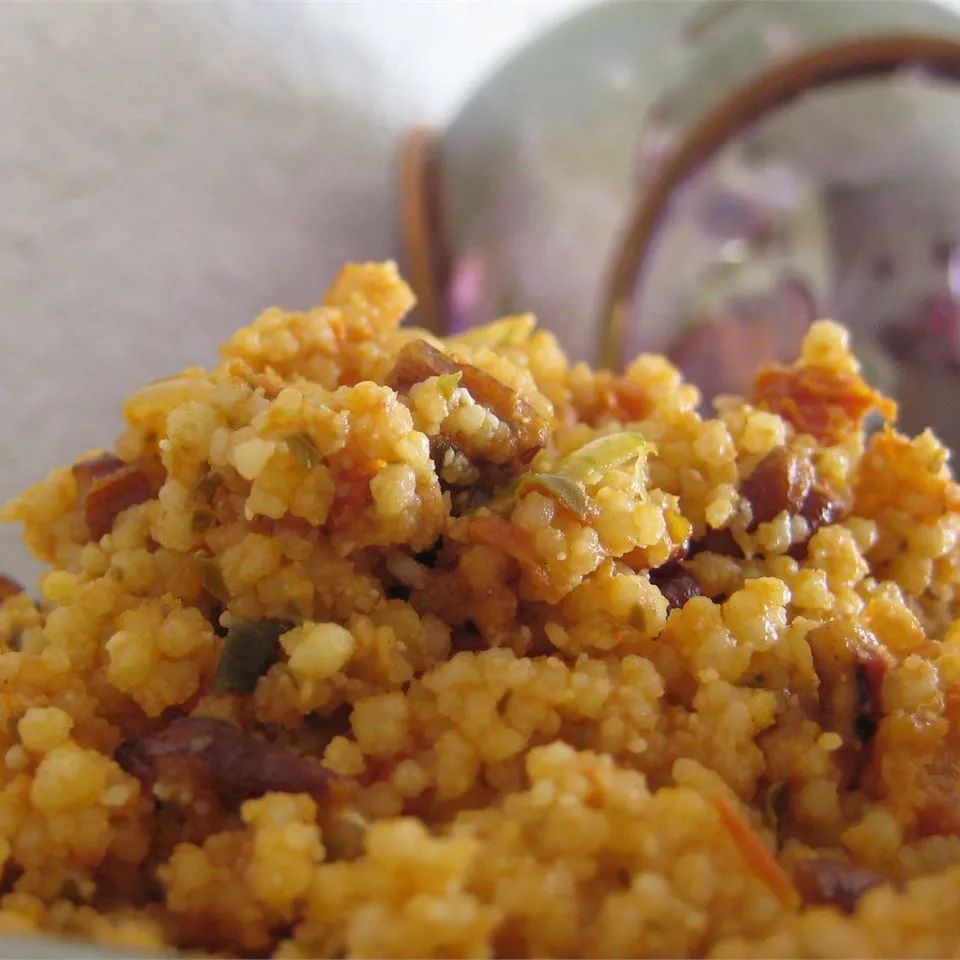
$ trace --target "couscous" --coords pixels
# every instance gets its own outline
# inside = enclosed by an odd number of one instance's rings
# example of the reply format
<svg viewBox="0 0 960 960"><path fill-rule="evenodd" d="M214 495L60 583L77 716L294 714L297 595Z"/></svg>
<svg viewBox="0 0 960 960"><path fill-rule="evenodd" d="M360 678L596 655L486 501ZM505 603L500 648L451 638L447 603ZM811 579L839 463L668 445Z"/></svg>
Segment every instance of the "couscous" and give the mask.
<svg viewBox="0 0 960 960"><path fill-rule="evenodd" d="M862 381L841 327L814 324L794 365L761 369L750 396L719 398L714 416L703 416L698 394L663 357L640 355L621 376L572 363L530 316L512 316L445 341L400 323L414 301L392 264L348 265L318 308L299 314L270 309L224 344L220 364L152 383L131 397L114 451L89 451L4 507L4 519L23 523L27 544L49 567L35 597L7 577L0 581L0 932L47 931L129 948L286 957L395 956L948 956L960 952L960 493L936 437L895 432L895 406Z"/></svg>

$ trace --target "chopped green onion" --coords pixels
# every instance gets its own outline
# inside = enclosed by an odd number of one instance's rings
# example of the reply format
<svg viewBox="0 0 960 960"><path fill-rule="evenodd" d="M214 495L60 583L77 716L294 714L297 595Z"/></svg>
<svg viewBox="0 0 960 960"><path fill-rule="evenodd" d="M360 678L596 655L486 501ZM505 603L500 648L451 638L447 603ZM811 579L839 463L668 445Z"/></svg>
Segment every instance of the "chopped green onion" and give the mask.
<svg viewBox="0 0 960 960"><path fill-rule="evenodd" d="M312 469L320 463L322 458L311 437L304 432L287 436L286 443L291 451L307 469Z"/></svg>
<svg viewBox="0 0 960 960"><path fill-rule="evenodd" d="M647 628L648 623L646 611L642 604L636 603L631 611L629 618L630 625L636 629L642 631Z"/></svg>
<svg viewBox="0 0 960 960"><path fill-rule="evenodd" d="M523 476L518 483L517 492L522 495L530 490L537 490L554 497L581 519L596 511L596 505L587 494L582 484L563 475L542 473L530 473Z"/></svg>
<svg viewBox="0 0 960 960"><path fill-rule="evenodd" d="M254 689L258 679L279 659L281 651L279 636L292 628L292 624L283 620L268 619L257 621L247 621L233 616L224 644L213 688L220 692L251 693Z"/></svg>
<svg viewBox="0 0 960 960"><path fill-rule="evenodd" d="M790 784L788 780L777 780L770 784L767 790L764 802L764 817L769 826L774 830L778 829L781 820L786 813L789 800L789 792Z"/></svg>
<svg viewBox="0 0 960 960"><path fill-rule="evenodd" d="M582 483L592 482L607 470L621 466L631 461L645 457L654 448L643 435L634 431L622 431L592 440L561 460L557 472L563 476Z"/></svg>
<svg viewBox="0 0 960 960"><path fill-rule="evenodd" d="M220 475L212 471L205 471L198 480L192 491L193 496L202 500L209 502L212 498L223 481Z"/></svg>
<svg viewBox="0 0 960 960"><path fill-rule="evenodd" d="M516 492L522 494L532 489L536 489L554 497L581 519L595 514L598 508L586 490L586 485L599 479L606 470L620 466L634 459L638 461L654 449L642 434L632 431L623 431L593 440L561 459L553 473L527 473L517 483Z"/></svg>

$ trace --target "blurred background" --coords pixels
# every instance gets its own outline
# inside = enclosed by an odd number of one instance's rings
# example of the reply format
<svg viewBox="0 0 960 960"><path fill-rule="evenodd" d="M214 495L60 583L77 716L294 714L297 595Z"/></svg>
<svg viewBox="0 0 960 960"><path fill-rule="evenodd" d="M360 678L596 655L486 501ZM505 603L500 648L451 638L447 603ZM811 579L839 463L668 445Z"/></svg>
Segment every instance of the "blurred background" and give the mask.
<svg viewBox="0 0 960 960"><path fill-rule="evenodd" d="M0 1L0 376L9 413L0 422L0 501L94 447L109 447L121 428L121 400L143 382L215 359L217 344L268 306L311 307L345 261L401 257L398 153L411 127L442 129L440 176L447 212L447 229L423 244L426 280L410 243L409 274L446 324L465 325L532 308L578 359L597 359L619 314L623 336L602 357L613 366L643 348L666 352L705 393L742 392L759 362L793 359L804 331L818 315L847 323L868 377L901 400L903 429L914 432L931 423L949 446L960 449L960 124L960 0L620 0L321 0L311 3L52 2L19 4ZM738 110L753 91L770 108L747 114L670 178L671 163L733 99ZM827 50L843 81L774 93L780 72ZM31 582L36 572L14 528L0 527L0 570ZM652 209L631 260L627 228ZM898 49L851 65L850 49Z"/></svg>
<svg viewBox="0 0 960 960"><path fill-rule="evenodd" d="M195 362L210 363L221 340L268 305L312 306L343 261L397 256L395 154L402 135L414 123L442 124L481 76L536 31L579 6L583 0L526 0L418 3L401 0L329 1L311 4L75 3L0 4L0 375L7 413L0 420L0 501L93 446L110 446L121 425L120 402L137 385ZM37 571L13 526L0 526L0 569L30 582Z"/></svg>

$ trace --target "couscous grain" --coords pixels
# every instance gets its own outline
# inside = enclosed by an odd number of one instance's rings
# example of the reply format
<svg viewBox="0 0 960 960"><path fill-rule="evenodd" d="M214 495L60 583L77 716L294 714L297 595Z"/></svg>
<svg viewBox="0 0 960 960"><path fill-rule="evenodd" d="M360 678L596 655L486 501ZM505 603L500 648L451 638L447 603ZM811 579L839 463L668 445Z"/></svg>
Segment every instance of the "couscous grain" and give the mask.
<svg viewBox="0 0 960 960"><path fill-rule="evenodd" d="M213 369L191 368L130 397L115 452L91 451L6 505L2 518L24 524L26 542L49 567L36 599L0 577L0 932L49 931L122 947L283 956L956 956L960 942L960 497L937 438L896 433L894 405L864 384L840 326L816 323L796 364L760 370L751 396L720 398L714 418L701 415L698 394L663 357L640 356L622 376L569 363L552 336L521 315L445 340L400 324L414 300L392 264L348 265L318 308L299 314L270 309L230 339Z"/></svg>

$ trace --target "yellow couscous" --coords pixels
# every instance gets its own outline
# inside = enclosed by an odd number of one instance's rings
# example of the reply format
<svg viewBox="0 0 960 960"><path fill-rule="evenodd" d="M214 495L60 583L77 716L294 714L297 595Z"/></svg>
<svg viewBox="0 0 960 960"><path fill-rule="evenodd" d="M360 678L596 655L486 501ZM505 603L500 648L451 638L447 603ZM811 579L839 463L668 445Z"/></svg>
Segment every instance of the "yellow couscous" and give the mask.
<svg viewBox="0 0 960 960"><path fill-rule="evenodd" d="M392 264L348 265L318 308L299 314L270 309L230 339L213 369L192 368L132 395L114 451L92 450L5 506L3 518L23 523L27 544L49 567L35 596L0 578L0 934L46 931L128 948L286 957L395 956L957 956L960 937L960 495L935 436L896 433L894 406L863 383L841 327L814 324L794 366L761 369L750 397L722 397L705 419L698 394L662 356L640 355L621 376L569 362L550 334L518 315L443 341L401 322L414 300Z"/></svg>

